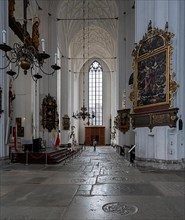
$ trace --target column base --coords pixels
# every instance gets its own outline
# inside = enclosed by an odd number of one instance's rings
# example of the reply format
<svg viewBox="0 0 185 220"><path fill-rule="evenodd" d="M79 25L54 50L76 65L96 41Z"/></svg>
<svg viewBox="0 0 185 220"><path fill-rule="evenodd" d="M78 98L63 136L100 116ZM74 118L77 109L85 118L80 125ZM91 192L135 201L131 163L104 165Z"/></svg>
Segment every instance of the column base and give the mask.
<svg viewBox="0 0 185 220"><path fill-rule="evenodd" d="M156 159L152 159L140 158L136 157L134 163L136 167L150 167L158 169L175 170L184 170L185 168L185 159L179 160L166 160Z"/></svg>

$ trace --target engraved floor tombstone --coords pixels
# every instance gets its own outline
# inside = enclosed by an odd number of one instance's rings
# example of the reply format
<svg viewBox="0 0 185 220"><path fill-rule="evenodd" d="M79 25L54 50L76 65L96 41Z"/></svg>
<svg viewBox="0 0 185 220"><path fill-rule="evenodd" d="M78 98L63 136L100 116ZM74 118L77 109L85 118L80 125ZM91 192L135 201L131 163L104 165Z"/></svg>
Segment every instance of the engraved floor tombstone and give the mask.
<svg viewBox="0 0 185 220"><path fill-rule="evenodd" d="M185 171L169 171L149 169L140 169L130 165L122 156L118 154L114 148L107 146L105 147L97 147L95 152L92 147L86 147L78 156L56 165L39 165L9 164L8 161L1 163L0 174L0 219L3 220L111 220L179 220L185 220Z"/></svg>

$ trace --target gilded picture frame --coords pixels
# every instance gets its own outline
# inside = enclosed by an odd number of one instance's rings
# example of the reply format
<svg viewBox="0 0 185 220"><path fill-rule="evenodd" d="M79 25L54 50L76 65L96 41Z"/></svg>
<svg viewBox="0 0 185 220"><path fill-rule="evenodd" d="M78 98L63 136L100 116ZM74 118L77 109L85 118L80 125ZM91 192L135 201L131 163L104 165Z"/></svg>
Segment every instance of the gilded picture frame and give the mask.
<svg viewBox="0 0 185 220"><path fill-rule="evenodd" d="M155 106L165 105L169 105L169 82L170 68L169 70L170 64L170 50L169 46L168 46L156 51L151 54L149 54L139 57L136 61L136 69L134 78L135 88L135 97L136 99L134 105L134 109L145 108Z"/></svg>
<svg viewBox="0 0 185 220"><path fill-rule="evenodd" d="M176 75L170 71L172 71L172 40L174 34L168 31L168 23L166 23L164 30L156 28L152 28L151 22L150 20L148 27L148 31L139 42L138 44L135 44L135 47L132 53L133 58L133 80L132 91L130 95L130 98L133 103L133 112L145 111L149 111L157 109L169 109L173 104L173 94L175 93L178 86L176 82L172 78Z"/></svg>

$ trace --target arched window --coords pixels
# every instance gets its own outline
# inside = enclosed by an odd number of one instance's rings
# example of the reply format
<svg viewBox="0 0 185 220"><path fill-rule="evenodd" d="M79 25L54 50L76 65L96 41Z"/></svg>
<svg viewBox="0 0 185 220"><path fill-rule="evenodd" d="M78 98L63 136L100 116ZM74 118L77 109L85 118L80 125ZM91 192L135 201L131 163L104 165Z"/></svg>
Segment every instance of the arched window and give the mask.
<svg viewBox="0 0 185 220"><path fill-rule="evenodd" d="M91 65L89 69L89 110L90 114L92 112L94 113L96 117L93 119L92 120L92 124L95 125L103 125L103 111L102 92L102 75L103 71L101 66L99 62L95 61L91 64Z"/></svg>

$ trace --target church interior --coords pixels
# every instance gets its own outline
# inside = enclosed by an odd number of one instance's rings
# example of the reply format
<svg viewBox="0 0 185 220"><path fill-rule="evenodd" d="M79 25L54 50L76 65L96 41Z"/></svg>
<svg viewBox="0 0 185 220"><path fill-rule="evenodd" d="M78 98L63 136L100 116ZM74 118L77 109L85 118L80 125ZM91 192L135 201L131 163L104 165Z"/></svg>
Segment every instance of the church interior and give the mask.
<svg viewBox="0 0 185 220"><path fill-rule="evenodd" d="M169 220L185 220L185 134L184 130L185 112L185 61L185 1L176 0L17 0L0 0L0 7L0 197L0 220L80 220L120 219Z"/></svg>

